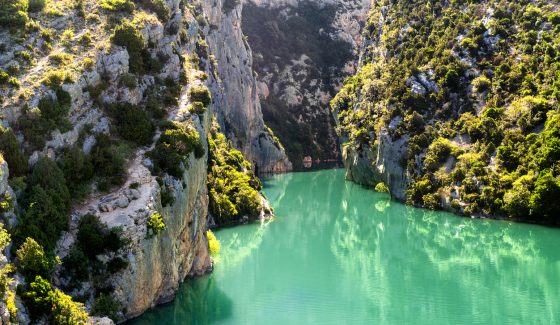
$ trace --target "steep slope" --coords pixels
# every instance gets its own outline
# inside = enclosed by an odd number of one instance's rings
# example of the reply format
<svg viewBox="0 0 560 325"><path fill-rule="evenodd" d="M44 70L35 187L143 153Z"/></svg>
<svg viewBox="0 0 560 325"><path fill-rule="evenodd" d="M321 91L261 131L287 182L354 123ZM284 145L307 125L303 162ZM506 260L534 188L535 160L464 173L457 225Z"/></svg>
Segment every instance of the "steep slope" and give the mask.
<svg viewBox="0 0 560 325"><path fill-rule="evenodd" d="M374 185L384 182L395 197L408 203L433 209L442 208L469 215L498 217L509 216L519 220L557 224L560 207L554 198L560 195L559 99L558 76L559 70L560 18L557 3L546 1L486 1L478 2L460 1L374 1L364 36L366 45L362 51L360 71L347 82L332 103L343 145L343 153L348 178L360 183Z"/></svg>
<svg viewBox="0 0 560 325"><path fill-rule="evenodd" d="M210 222L208 186L209 135L214 114L232 141L260 172L286 171L292 168L281 146L267 130L263 122L251 67L251 53L240 30L240 3L226 10L222 0L213 3L175 0L46 2L43 7L27 7L27 0L0 3L0 76L3 114L0 144L11 170L10 182L14 187L0 202L7 208L12 200L20 204L1 210L3 222L13 235L14 247L39 247L46 252L43 263L53 266L45 270L26 270L19 257L9 256L17 267L16 279L27 278L22 290L25 297L38 285L44 285L44 277L63 302L71 298L59 294L58 287L86 304L66 303L67 313L78 323L86 309L93 314L120 320L131 318L158 304L170 301L186 276L200 274L211 270L206 231ZM33 300L25 299L31 318L25 316L25 306L18 304L21 323L41 321L53 322L57 314L35 306ZM250 180L254 181L251 166L243 157L235 157ZM263 198L250 192L262 214L267 205ZM248 204L243 193L235 193L235 200ZM51 251L60 256L61 264L50 258ZM22 16L12 20L14 7ZM237 218L243 218L244 210L240 209ZM60 303L53 300L52 309Z"/></svg>
<svg viewBox="0 0 560 325"><path fill-rule="evenodd" d="M369 0L320 1L310 0L284 1L264 1L248 0L243 9L243 29L255 54L254 68L258 75L258 89L262 104L265 120L286 147L287 152L296 169L303 169L304 157L312 158L314 166L332 166L339 163L340 155L338 141L334 128L335 124L329 109L329 101L336 93L345 77L355 72L356 61L360 39L359 35L367 16Z"/></svg>
<svg viewBox="0 0 560 325"><path fill-rule="evenodd" d="M256 82L252 67L253 61L251 49L247 43L241 29L241 16L242 6L241 1L224 0L215 2L204 1L203 6L205 14L208 18L209 27L207 41L211 52L218 63L217 70L223 95L216 98L217 111L220 123L224 132L233 144L237 148L252 162L258 172L282 172L291 170L292 166L285 153L282 145L270 130L264 124Z"/></svg>

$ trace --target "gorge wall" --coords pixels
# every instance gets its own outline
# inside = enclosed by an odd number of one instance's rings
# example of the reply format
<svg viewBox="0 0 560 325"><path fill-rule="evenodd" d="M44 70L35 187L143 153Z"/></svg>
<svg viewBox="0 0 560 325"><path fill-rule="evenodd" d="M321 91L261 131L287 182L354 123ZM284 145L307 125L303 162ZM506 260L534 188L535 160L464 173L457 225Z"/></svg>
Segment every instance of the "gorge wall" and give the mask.
<svg viewBox="0 0 560 325"><path fill-rule="evenodd" d="M64 154L72 148L87 156L100 150L97 145L104 134L113 139L124 134L122 124L110 107L129 108L135 106L151 114L167 116L165 121L152 122L154 127L164 126L140 146L131 145L139 138L111 140L110 146L124 155L125 165L121 176L124 182L101 189L101 179L95 179L95 190L73 204L69 227L57 243L55 252L63 261L72 254L78 240L80 221L88 214L96 215L109 229L119 228L128 245L119 251L98 255L95 260L103 264L117 260L125 262L126 267L102 278L91 277L76 284L63 268L58 267L52 282L54 286L64 288L73 296L81 296L90 311L99 292L109 291L111 296L120 306L116 318L122 320L137 316L155 305L170 301L186 276L203 274L211 269L206 232L209 223L207 181L208 159L207 137L214 115L233 146L240 150L258 172L283 172L293 169L283 147L264 123L252 63L252 54L241 30L241 3L226 0L204 1L166 0L163 7L132 6L133 10L103 7L96 1L83 1L82 14L75 14L76 7L53 2L48 4L48 12L29 13L41 27L22 36L37 47L33 52L10 36L8 30L0 30L0 37L3 47L0 63L2 70L13 71L16 87L2 87L3 126L14 129L31 168L43 157L48 157L63 166ZM153 154L172 125L182 127L202 148L191 148L180 164L183 172L175 177L159 170L158 157ZM67 122L64 127L57 126L41 134L45 143L33 138L22 121L28 118L41 120L41 103L46 96L58 101L65 92L69 95ZM115 17L117 21L130 21L141 39L143 67L137 68L138 55L127 39L122 46L114 44ZM16 206L13 210L1 211L5 225L13 229L27 208ZM197 93L206 88L210 91L213 102L202 111L195 111ZM54 28L68 31L64 37L51 39L41 35ZM150 225L153 216L162 217L164 229L156 232ZM13 200L22 195L24 188L17 193L3 185ZM26 52L27 66L23 65L20 52ZM53 9L57 11L57 19L52 18ZM21 302L19 312L26 314ZM141 124L145 128L151 128L150 124ZM23 323L30 322L22 315Z"/></svg>
<svg viewBox="0 0 560 325"><path fill-rule="evenodd" d="M342 144L343 158L348 178L359 183L386 188L398 199L424 208L449 210L463 215L514 219L523 221L557 224L560 206L553 203L552 195L560 195L559 152L555 143L559 142L558 87L556 80L560 32L557 3L550 1L526 2L504 2L488 0L476 3L416 1L373 1L364 37L359 71L347 81L332 103Z"/></svg>
<svg viewBox="0 0 560 325"><path fill-rule="evenodd" d="M370 0L325 1L305 0L281 1L245 0L243 11L242 28L254 53L253 67L258 74L258 89L265 121L284 145L287 153L295 168L300 170L304 168L304 160L307 156L306 166L326 167L337 165L340 160L339 145L335 130L335 124L329 109L329 101L336 93L345 78L355 72L358 54L361 42L360 33L367 18Z"/></svg>

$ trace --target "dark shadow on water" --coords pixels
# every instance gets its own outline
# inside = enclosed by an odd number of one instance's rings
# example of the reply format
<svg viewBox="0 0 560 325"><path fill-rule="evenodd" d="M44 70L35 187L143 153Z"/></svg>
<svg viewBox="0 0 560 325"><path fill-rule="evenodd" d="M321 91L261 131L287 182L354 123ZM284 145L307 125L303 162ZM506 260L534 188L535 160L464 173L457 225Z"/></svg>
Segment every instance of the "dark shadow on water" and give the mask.
<svg viewBox="0 0 560 325"><path fill-rule="evenodd" d="M138 318L127 322L128 325L178 324L199 325L210 324L230 318L232 314L233 301L222 292L215 281L210 275L195 279L188 279L181 287L176 297L174 302L165 305L159 306L149 312Z"/></svg>

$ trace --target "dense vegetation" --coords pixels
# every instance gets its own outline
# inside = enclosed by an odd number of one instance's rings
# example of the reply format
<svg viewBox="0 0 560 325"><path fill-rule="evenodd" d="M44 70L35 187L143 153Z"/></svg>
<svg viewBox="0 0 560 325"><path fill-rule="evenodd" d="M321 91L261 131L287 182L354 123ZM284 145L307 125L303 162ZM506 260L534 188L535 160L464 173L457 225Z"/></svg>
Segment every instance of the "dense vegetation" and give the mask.
<svg viewBox="0 0 560 325"><path fill-rule="evenodd" d="M228 225L238 223L244 221L258 218L262 209L261 198L259 191L262 187L259 179L254 175L249 162L245 160L241 152L231 147L226 138L215 124L211 132L208 136L209 148L208 179L208 187L210 203L209 208L211 214L218 225Z"/></svg>
<svg viewBox="0 0 560 325"><path fill-rule="evenodd" d="M411 179L408 185L408 203L434 209L443 207L471 215L510 216L520 220L554 223L560 222L560 203L553 197L560 197L560 111L557 103L560 98L560 28L557 4L547 1L459 1L443 2L423 0L415 1L394 1L376 0L373 4L366 35L372 42L366 50L360 71L346 82L332 104L340 122L339 132L346 138L345 149L358 152L379 146L379 133L386 129L393 140L405 138L409 152L401 161Z"/></svg>

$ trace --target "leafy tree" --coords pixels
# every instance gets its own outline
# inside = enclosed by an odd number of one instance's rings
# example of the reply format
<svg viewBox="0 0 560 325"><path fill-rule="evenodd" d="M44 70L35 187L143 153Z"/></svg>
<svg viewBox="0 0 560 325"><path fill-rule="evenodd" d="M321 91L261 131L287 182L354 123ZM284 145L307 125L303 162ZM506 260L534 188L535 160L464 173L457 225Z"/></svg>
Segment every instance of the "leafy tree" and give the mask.
<svg viewBox="0 0 560 325"><path fill-rule="evenodd" d="M26 175L28 171L28 162L26 157L21 150L20 146L13 131L10 129L5 128L0 126L0 150L8 164L10 172L10 177L18 177Z"/></svg>
<svg viewBox="0 0 560 325"><path fill-rule="evenodd" d="M559 200L560 196L560 180L554 177L548 172L542 172L535 183L535 187L530 196L529 205L531 215L545 218L557 223L560 218L560 204Z"/></svg>
<svg viewBox="0 0 560 325"><path fill-rule="evenodd" d="M36 275L44 278L49 279L53 270L57 263L57 259L49 256L46 254L42 246L37 243L33 238L28 237L17 251L16 254L18 262L18 270L28 279L34 279Z"/></svg>
<svg viewBox="0 0 560 325"><path fill-rule="evenodd" d="M129 64L131 72L136 73L142 73L144 70L144 64L142 54L145 47L143 37L134 24L129 20L124 19L116 28L110 40L116 45L125 47L129 55Z"/></svg>

